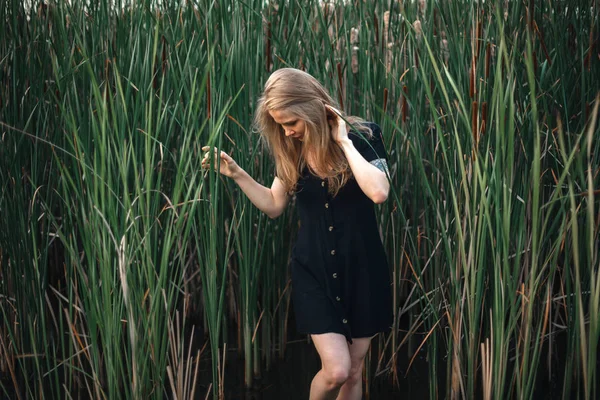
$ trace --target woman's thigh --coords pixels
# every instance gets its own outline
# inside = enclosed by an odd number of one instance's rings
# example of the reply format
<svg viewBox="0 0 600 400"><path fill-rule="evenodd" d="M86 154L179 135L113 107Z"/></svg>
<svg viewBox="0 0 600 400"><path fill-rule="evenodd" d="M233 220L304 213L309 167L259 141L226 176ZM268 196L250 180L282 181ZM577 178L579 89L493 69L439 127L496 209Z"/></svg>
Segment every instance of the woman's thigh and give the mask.
<svg viewBox="0 0 600 400"><path fill-rule="evenodd" d="M353 366L357 364L362 362L365 357L368 350L371 342L371 337L367 338L354 338L352 344L349 344L349 349L351 360Z"/></svg>

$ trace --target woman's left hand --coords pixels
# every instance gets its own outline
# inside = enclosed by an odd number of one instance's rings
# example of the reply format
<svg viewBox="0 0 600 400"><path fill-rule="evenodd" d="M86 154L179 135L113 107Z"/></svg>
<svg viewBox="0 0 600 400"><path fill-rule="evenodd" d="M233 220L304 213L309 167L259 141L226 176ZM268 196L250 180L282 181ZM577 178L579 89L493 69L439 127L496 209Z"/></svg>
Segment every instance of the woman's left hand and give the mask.
<svg viewBox="0 0 600 400"><path fill-rule="evenodd" d="M346 122L344 120L341 116L341 112L329 105L325 105L327 112L328 116L327 120L332 130L331 134L334 141L339 144L343 142L348 139L348 135Z"/></svg>

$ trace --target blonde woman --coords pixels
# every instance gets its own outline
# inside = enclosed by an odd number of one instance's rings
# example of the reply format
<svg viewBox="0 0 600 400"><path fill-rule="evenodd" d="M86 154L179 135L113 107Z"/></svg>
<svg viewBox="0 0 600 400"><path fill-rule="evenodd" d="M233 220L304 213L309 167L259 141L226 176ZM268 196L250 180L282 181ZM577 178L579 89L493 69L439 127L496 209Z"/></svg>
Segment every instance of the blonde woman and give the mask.
<svg viewBox="0 0 600 400"><path fill-rule="evenodd" d="M373 336L390 328L392 323L391 292L388 266L376 223L374 204L386 201L389 191L386 156L379 127L355 117L346 116L334 107L335 103L320 83L310 75L300 70L286 68L275 71L269 78L257 106L255 122L274 156L276 175L270 188L261 185L251 177L225 152L220 152L219 172L234 180L255 206L272 218L278 217L295 195L301 224L291 258L292 295L298 330L311 336L322 363L321 369L315 376L310 387L310 399L361 399L363 362ZM206 152L202 164L208 169L210 159ZM351 131L345 120L357 128Z"/></svg>

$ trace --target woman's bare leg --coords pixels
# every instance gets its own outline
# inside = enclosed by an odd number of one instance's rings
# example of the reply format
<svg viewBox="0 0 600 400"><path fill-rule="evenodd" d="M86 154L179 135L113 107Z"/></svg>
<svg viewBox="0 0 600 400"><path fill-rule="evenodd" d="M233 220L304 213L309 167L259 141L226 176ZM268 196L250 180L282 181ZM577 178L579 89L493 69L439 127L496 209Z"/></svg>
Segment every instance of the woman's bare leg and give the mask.
<svg viewBox="0 0 600 400"><path fill-rule="evenodd" d="M351 360L349 347L345 337L343 335L335 333L324 333L326 334L311 335L314 344L320 357L322 365L320 370L313 379L310 390L310 400L335 400L340 389L349 377L351 366Z"/></svg>
<svg viewBox="0 0 600 400"><path fill-rule="evenodd" d="M351 365L349 377L341 388L338 395L337 400L362 400L362 375L364 359L370 346L371 338L359 338L353 339L353 343L349 347L351 361Z"/></svg>

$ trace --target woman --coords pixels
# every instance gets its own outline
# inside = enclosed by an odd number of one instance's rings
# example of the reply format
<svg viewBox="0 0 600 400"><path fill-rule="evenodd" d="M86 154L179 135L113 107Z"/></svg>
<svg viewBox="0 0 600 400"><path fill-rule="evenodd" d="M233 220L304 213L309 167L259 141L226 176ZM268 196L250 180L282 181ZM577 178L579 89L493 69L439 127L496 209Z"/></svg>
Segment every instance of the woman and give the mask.
<svg viewBox="0 0 600 400"><path fill-rule="evenodd" d="M267 81L256 112L255 122L275 157L276 175L270 189L252 179L225 151L220 153L219 172L235 181L256 207L274 219L284 211L292 195L296 196L301 225L291 258L292 295L298 330L311 336L322 362L322 368L313 379L310 390L310 399L361 399L363 361L373 336L390 328L392 319L390 279L385 254L378 232L373 203L385 202L389 191L386 157L379 127L355 117L346 117L332 106L336 104L320 83L309 74L295 69L286 68L275 71ZM356 126L359 132L349 131L345 119ZM204 169L210 166L207 152L202 162Z"/></svg>

